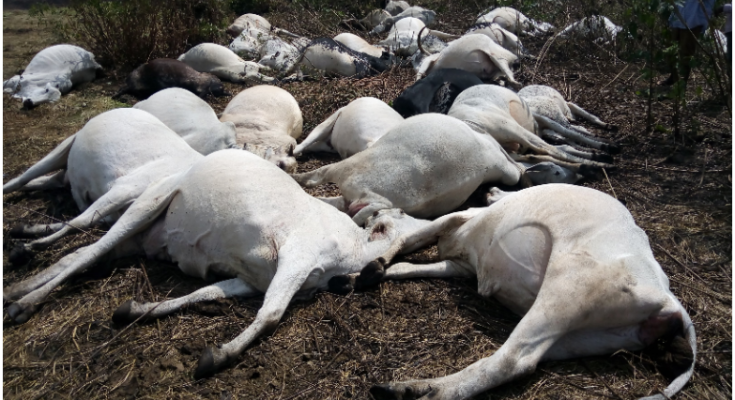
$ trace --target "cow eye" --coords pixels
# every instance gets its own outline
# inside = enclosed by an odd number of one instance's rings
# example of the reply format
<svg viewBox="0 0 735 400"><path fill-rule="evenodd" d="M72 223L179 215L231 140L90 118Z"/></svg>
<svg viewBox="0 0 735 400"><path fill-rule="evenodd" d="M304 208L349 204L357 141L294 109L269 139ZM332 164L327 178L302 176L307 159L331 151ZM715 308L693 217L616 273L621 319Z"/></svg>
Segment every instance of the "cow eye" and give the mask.
<svg viewBox="0 0 735 400"><path fill-rule="evenodd" d="M379 215L379 211L374 211L373 216L373 217L377 217Z"/></svg>
<svg viewBox="0 0 735 400"><path fill-rule="evenodd" d="M45 90L45 93L48 93L49 91L49 90L47 87Z"/></svg>

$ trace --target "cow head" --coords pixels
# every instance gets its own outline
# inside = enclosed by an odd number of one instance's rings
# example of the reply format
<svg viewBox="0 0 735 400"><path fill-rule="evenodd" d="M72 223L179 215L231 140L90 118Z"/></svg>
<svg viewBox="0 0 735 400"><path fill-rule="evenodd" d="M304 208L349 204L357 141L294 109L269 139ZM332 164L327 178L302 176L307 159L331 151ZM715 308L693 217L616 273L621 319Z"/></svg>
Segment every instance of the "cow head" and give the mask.
<svg viewBox="0 0 735 400"><path fill-rule="evenodd" d="M220 79L213 75L209 74L205 74L206 76L205 81L206 79L204 94L209 93L216 97L231 96L232 94L226 91L223 84ZM204 97L203 95L199 97Z"/></svg>
<svg viewBox="0 0 735 400"><path fill-rule="evenodd" d="M59 101L61 94L60 90L50 82L46 83L45 87L34 87L26 86L25 88L21 80L21 97L24 109L30 109L43 103Z"/></svg>
<svg viewBox="0 0 735 400"><path fill-rule="evenodd" d="M243 150L249 151L274 164L289 174L295 173L298 163L295 158L293 153L296 146L294 138L289 137L285 137L284 140L290 139L289 143L282 145L277 145L261 143L246 143L242 145Z"/></svg>
<svg viewBox="0 0 735 400"><path fill-rule="evenodd" d="M402 210L397 207L392 209L383 209L374 212L372 216L368 217L365 223L366 229L370 231L370 241L385 239L392 241L399 236L414 232L430 223L432 221L411 217Z"/></svg>
<svg viewBox="0 0 735 400"><path fill-rule="evenodd" d="M552 183L563 183L572 184L578 181L581 177L580 175L568 169L555 164L551 162L546 161L531 166L525 169L525 174L531 181L534 185L538 185Z"/></svg>

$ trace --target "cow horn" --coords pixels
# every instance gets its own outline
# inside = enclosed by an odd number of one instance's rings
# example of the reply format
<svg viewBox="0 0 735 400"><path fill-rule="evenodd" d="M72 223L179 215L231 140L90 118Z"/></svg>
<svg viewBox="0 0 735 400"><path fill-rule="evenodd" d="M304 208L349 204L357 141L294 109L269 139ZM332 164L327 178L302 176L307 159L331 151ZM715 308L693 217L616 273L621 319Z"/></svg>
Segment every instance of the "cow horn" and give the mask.
<svg viewBox="0 0 735 400"><path fill-rule="evenodd" d="M419 32L417 41L419 50L424 54L428 56L431 54L426 51L424 50L421 44L421 36L422 32L426 29L425 25Z"/></svg>

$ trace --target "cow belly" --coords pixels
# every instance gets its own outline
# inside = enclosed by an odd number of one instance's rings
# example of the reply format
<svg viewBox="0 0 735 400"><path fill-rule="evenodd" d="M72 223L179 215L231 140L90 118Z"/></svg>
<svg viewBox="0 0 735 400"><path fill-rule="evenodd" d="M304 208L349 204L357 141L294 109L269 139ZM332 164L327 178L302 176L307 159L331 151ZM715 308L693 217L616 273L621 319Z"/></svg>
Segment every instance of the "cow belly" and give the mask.
<svg viewBox="0 0 735 400"><path fill-rule="evenodd" d="M489 246L482 239L491 236L487 234L479 235L475 241L477 249L482 249L478 254L478 271L479 293L485 296L493 296L517 314L522 315L529 309L534 302L543 281L551 252L552 240L549 232L544 226L531 224L519 226L505 233L496 232Z"/></svg>
<svg viewBox="0 0 735 400"><path fill-rule="evenodd" d="M172 201L168 209L165 222L165 232L168 254L185 274L206 279L209 272L214 271L222 275L236 276L261 291L266 291L276 271L278 255L276 240L270 235L264 233L262 227L255 221L243 220L242 216L238 217L235 209L217 208L215 199L203 199L198 196L189 196L185 193L180 193Z"/></svg>
<svg viewBox="0 0 735 400"><path fill-rule="evenodd" d="M336 50L327 50L317 47L311 47L306 50L303 63L308 67L311 67L331 73L337 74L343 76L353 76L357 72L352 58L349 54L340 52Z"/></svg>

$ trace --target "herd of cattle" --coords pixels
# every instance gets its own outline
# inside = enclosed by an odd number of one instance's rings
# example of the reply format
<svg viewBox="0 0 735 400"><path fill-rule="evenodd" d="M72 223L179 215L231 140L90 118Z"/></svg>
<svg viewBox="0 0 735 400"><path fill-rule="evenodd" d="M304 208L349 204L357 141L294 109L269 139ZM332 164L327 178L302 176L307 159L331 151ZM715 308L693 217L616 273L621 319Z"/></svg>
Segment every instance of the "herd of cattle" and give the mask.
<svg viewBox="0 0 735 400"><path fill-rule="evenodd" d="M549 23L535 21L510 8L498 8L480 16L464 36L456 36L429 29L437 17L433 11L394 0L362 19L342 22L377 35L387 31L387 37L374 45L351 33L311 40L271 26L264 18L249 13L237 19L226 31L236 37L229 48L211 43L197 45L177 59L156 59L134 70L116 96L127 93L147 100L99 114L29 169L3 186L3 194L69 186L82 214L67 223L15 226L10 235L36 238L13 249L9 262L18 263L64 236L104 222L112 228L94 244L76 250L33 277L4 288L5 311L15 322L26 322L48 294L69 277L93 266L104 256L120 257L137 254L172 261L188 274L204 278L214 274L232 277L179 298L155 303L124 302L112 316L120 324L164 316L195 302L265 293L263 304L250 326L230 343L204 350L194 376L204 378L233 362L255 339L275 328L292 298L324 290L346 292L374 285L382 280L421 277L477 276L480 295L492 296L523 317L501 349L449 377L375 385L370 392L377 398L411 398L464 399L534 370L538 362L612 353L620 349L638 350L662 338L687 360L682 373L663 392L645 399L666 399L678 392L692 376L696 351L695 330L687 312L670 291L666 275L654 258L646 235L621 203L601 192L570 184L611 164L618 147L571 123L579 117L607 130L613 128L546 85L521 86L511 71L518 57L531 57L517 35L542 35L555 30ZM220 81L277 83L267 72L298 81L318 69L332 75L360 77L383 71L396 64L417 69L417 81L389 105L373 97L358 98L328 117L297 146L303 123L299 105L290 93L274 85L253 86L235 95L219 117L203 98L228 94ZM99 66L90 52L72 45L57 45L39 52L22 74L3 83L28 109L59 98L74 85L93 79ZM514 193L493 189L487 194L488 207L452 212L485 182L525 188ZM343 161L297 175L297 156L312 151L336 152ZM609 42L620 30L605 17L591 17L560 32L594 32ZM432 264L390 263L397 256L437 243L441 261ZM301 188L336 182L342 196L316 199ZM485 82L501 80L518 91Z"/></svg>

